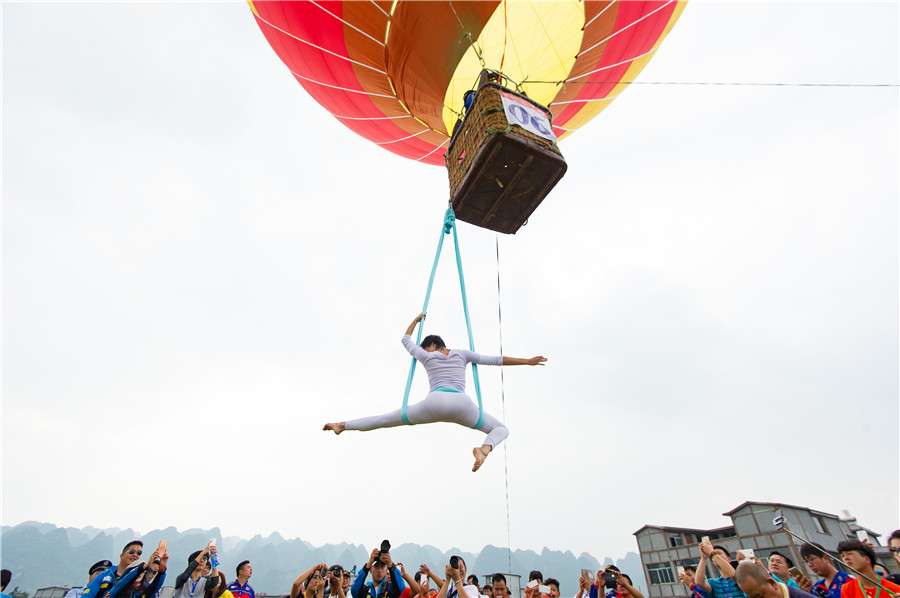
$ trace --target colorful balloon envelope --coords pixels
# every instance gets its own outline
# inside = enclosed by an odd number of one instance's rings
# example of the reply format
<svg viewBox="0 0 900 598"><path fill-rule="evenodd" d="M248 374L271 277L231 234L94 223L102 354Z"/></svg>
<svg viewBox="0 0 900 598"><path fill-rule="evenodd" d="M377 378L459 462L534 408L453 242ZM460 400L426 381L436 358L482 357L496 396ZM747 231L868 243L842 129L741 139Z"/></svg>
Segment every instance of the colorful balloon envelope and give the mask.
<svg viewBox="0 0 900 598"><path fill-rule="evenodd" d="M482 69L498 70L527 96L551 109L554 134L562 140L609 105L646 65L683 10L685 1L539 1L353 0L267 1L249 0L250 7L268 42L305 90L348 128L395 154L425 163L442 165L454 125L463 112L464 92L475 88Z"/></svg>

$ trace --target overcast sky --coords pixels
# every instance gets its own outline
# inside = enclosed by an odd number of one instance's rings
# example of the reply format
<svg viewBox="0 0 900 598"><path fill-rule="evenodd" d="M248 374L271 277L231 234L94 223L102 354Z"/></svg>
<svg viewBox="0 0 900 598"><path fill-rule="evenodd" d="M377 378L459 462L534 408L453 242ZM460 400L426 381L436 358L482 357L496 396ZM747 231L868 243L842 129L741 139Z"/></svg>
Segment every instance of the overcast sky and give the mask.
<svg viewBox="0 0 900 598"><path fill-rule="evenodd" d="M779 501L836 513L848 508L866 526L885 534L900 526L898 500L898 23L898 2L691 2L639 81L688 82L892 84L888 87L633 85L599 116L561 144L569 172L518 235L499 237L503 353L514 356L546 355L547 367L505 369L503 411L499 368L481 368L486 410L506 420L512 435L476 475L468 471L480 433L447 424L333 436L321 424L399 408L409 361L399 337L421 307L448 193L445 170L404 160L356 136L309 99L268 45L245 3L2 3L2 524L38 520L63 525L151 529L219 526L225 535L281 534L314 542L417 542L472 550L507 543L507 472L511 547L620 555L637 548L632 533L646 523L710 528L729 524L720 514L746 500ZM499 353L496 234L461 223L460 236L477 351ZM435 285L426 328L456 347L466 342L455 270L448 251ZM413 386L413 400L428 389L421 374Z"/></svg>

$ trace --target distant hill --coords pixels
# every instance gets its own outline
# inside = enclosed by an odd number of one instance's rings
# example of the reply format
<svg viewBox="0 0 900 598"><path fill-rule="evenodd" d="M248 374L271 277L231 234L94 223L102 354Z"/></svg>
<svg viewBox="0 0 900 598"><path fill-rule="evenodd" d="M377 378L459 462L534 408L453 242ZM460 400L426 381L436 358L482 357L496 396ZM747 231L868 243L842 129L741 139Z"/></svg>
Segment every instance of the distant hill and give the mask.
<svg viewBox="0 0 900 598"><path fill-rule="evenodd" d="M234 566L243 559L253 563L252 584L258 594L287 594L296 576L314 563L340 564L350 569L367 561L368 551L364 546L345 543L316 546L298 538L286 539L276 532L264 538L260 534L248 540L232 536L223 538L219 529L191 529L180 532L173 527L141 534L131 529L61 528L47 523L25 522L15 526L2 526L2 560L0 566L14 573L8 590L16 587L32 595L39 588L53 586L81 586L85 584L89 565L102 559L117 560L123 546L132 539L141 539L150 553L162 539L167 540L171 572L166 585L170 585L186 564L188 555L206 545L210 538L216 538L220 551L221 567L230 582L233 578ZM454 548L444 550L428 545L400 544L391 549L394 560L416 566L422 562L437 569L454 554L464 556L470 572L482 576L496 572L510 572L520 575L526 580L530 570L541 570L545 576L559 579L563 598L577 594L577 582L581 568L597 570L601 562L587 553L576 556L570 551L562 552L543 549L540 554L530 550L514 550L510 558L505 548L486 545L477 555ZM625 557L614 561L607 557L602 564L614 564L630 575L638 589L647 590L639 555L630 551Z"/></svg>

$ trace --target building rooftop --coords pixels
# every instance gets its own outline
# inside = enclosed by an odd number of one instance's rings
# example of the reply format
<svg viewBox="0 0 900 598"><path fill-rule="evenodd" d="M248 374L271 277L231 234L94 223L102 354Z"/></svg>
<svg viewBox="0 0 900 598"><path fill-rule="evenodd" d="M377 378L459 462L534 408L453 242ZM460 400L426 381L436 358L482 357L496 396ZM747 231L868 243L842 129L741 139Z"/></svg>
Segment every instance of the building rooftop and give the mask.
<svg viewBox="0 0 900 598"><path fill-rule="evenodd" d="M729 517L739 510L749 505L758 505L782 508L790 508L809 512L818 515L823 515L837 519L840 518L836 515L801 506L784 503L763 502L757 501L745 501L738 506L722 514Z"/></svg>
<svg viewBox="0 0 900 598"><path fill-rule="evenodd" d="M716 528L699 528L677 527L646 524L632 534L636 535L645 529L652 528L667 531L678 532L699 533L703 534L723 532L731 530L731 531L735 530L733 525Z"/></svg>

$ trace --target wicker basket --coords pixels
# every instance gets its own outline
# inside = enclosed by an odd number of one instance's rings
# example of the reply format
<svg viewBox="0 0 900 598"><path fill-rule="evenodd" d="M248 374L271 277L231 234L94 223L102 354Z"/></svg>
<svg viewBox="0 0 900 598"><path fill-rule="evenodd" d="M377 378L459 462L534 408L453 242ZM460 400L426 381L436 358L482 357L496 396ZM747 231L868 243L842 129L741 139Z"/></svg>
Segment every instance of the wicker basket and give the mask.
<svg viewBox="0 0 900 598"><path fill-rule="evenodd" d="M445 158L450 184L451 203L458 219L499 232L515 233L525 222L566 171L566 163L554 141L533 133L518 125L508 123L500 94L510 94L520 102L524 101L547 114L548 120L552 115L545 107L496 83L488 82L481 86L464 120L456 127Z"/></svg>

